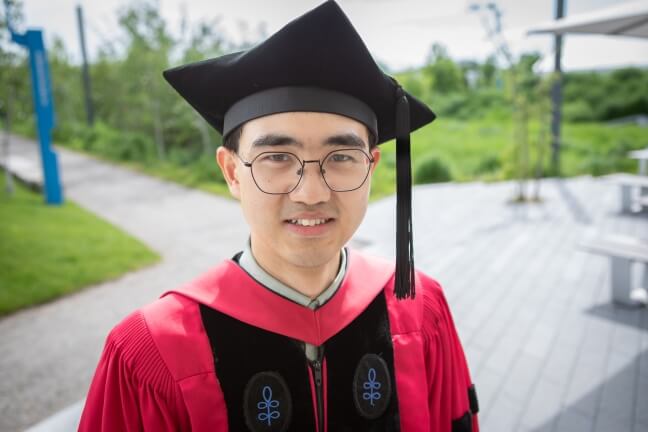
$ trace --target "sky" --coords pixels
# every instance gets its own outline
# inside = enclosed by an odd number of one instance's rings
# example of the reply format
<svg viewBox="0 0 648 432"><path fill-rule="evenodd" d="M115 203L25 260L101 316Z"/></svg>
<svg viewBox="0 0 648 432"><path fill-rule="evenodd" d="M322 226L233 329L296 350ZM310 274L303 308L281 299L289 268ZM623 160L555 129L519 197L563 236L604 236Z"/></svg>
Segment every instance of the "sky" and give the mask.
<svg viewBox="0 0 648 432"><path fill-rule="evenodd" d="M469 12L469 5L480 0L435 1L431 0L338 0L376 59L393 71L397 71L423 65L433 42L444 45L454 60L483 60L493 53L494 45L488 38L479 15ZM184 12L190 23L202 20L219 18L222 27L230 40L240 41L242 37L241 22L253 29L262 24L270 35L293 19L321 3L321 0L159 0L160 9L172 32L179 32L180 18ZM91 62L102 42L119 37L116 12L125 5L137 0L24 0L25 26L44 28L47 41L55 34L63 39L73 61L80 61L80 52L75 8L78 3L82 6L86 20L86 38ZM648 39L585 35L568 35L563 46L563 70L605 69L631 65L648 66ZM554 0L495 0L503 13L502 19L503 33L515 54L533 51L541 52L543 58L540 68L547 71L553 69L553 37L546 35L526 35L526 29L553 19ZM565 0L566 15L582 13L637 0Z"/></svg>

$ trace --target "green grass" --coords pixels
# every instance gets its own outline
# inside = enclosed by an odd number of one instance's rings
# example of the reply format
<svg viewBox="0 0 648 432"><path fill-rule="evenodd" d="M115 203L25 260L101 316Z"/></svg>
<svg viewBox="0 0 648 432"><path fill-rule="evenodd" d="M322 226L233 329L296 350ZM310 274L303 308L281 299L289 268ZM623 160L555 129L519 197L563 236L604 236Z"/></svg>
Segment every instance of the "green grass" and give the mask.
<svg viewBox="0 0 648 432"><path fill-rule="evenodd" d="M79 290L83 287L118 277L124 273L158 261L159 256L138 241L69 201L61 206L48 206L43 203L42 196L26 189L19 184L15 184L16 188L13 197L5 193L5 180L3 175L1 183L0 202L0 317L22 308L42 303Z"/></svg>
<svg viewBox="0 0 648 432"><path fill-rule="evenodd" d="M453 181L490 181L512 179L512 160L513 125L510 120L487 119L466 121L444 118L439 119L412 134L412 165L415 172L418 160L430 154L435 155L447 165L453 177ZM579 175L600 175L617 171L637 171L637 161L628 158L627 154L630 150L645 148L648 144L648 129L633 125L612 125L596 123L563 124L563 146L561 152L562 175L568 177ZM381 145L382 158L376 170L372 184L372 200L395 193L395 145L394 141ZM531 142L535 139L539 128L538 124L531 124L529 137ZM550 151L547 147L545 151L545 168L549 167ZM484 167L495 168L489 170Z"/></svg>

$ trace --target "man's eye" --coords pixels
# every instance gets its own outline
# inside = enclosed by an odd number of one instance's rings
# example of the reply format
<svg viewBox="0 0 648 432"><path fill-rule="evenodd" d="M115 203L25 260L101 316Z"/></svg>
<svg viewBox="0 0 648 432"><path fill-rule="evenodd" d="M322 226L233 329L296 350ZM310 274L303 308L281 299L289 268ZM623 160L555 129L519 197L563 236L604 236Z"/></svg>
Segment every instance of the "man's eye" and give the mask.
<svg viewBox="0 0 648 432"><path fill-rule="evenodd" d="M282 154L280 153L278 154L271 154L265 155L262 159L263 161L274 162L289 162L291 159L290 155L286 154Z"/></svg>
<svg viewBox="0 0 648 432"><path fill-rule="evenodd" d="M345 154L335 154L331 156L332 161L335 162L351 162L355 160L352 156Z"/></svg>

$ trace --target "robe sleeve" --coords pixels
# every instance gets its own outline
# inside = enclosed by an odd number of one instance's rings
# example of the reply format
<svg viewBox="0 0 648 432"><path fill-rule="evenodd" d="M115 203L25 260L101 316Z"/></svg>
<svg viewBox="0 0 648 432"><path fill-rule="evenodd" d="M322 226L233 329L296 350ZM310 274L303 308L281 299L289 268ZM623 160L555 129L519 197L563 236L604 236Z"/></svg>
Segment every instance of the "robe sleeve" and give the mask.
<svg viewBox="0 0 648 432"><path fill-rule="evenodd" d="M135 312L114 328L108 337L101 357L88 393L79 426L79 431L97 432L118 431L126 432L135 431L174 431L191 429L189 418L179 387L162 359L141 313Z"/></svg>
<svg viewBox="0 0 648 432"><path fill-rule="evenodd" d="M428 400L431 424L429 430L433 432L479 432L477 415L478 409L475 389L472 382L462 346L455 327L446 299L440 286L437 282L425 277L423 296L423 307L424 315L423 332L425 344L428 391Z"/></svg>

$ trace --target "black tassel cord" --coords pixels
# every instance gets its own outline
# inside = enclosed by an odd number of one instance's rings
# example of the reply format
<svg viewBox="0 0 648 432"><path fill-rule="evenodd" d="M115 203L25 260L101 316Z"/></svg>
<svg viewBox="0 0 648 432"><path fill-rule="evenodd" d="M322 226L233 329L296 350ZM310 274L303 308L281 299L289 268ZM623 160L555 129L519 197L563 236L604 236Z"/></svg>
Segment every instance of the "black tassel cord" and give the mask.
<svg viewBox="0 0 648 432"><path fill-rule="evenodd" d="M412 183L410 141L410 121L409 102L403 89L399 86L397 90L396 113L396 160L397 190L396 241L395 297L400 300L415 297L415 288L413 238L411 202L412 198Z"/></svg>

